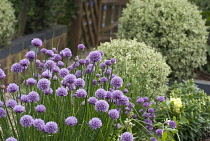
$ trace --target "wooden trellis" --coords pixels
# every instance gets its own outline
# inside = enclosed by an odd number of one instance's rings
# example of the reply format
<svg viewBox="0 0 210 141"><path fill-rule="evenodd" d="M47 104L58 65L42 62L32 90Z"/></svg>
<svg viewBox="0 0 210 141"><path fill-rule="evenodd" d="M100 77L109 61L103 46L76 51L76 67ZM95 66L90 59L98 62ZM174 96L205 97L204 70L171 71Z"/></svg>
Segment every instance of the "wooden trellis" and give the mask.
<svg viewBox="0 0 210 141"><path fill-rule="evenodd" d="M128 0L75 0L75 1L79 6L78 14L74 21L72 26L71 41L72 51L73 49L74 54L77 54L77 45L81 43L85 44L85 46L89 48L92 47L96 47L101 42L109 41L111 37L112 38L116 38L115 34L118 30L118 26L119 24L118 20L121 15L122 11L122 10L126 5L126 3L130 1Z"/></svg>

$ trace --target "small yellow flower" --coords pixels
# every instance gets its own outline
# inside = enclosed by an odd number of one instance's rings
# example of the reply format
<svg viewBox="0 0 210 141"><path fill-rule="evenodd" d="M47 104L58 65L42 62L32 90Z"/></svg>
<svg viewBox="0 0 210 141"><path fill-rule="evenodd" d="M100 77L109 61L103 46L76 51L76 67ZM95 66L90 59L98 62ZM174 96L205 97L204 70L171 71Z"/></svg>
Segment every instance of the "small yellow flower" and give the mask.
<svg viewBox="0 0 210 141"><path fill-rule="evenodd" d="M173 102L175 107L178 108L182 108L183 104L182 106L181 98L170 98L170 103L172 103Z"/></svg>

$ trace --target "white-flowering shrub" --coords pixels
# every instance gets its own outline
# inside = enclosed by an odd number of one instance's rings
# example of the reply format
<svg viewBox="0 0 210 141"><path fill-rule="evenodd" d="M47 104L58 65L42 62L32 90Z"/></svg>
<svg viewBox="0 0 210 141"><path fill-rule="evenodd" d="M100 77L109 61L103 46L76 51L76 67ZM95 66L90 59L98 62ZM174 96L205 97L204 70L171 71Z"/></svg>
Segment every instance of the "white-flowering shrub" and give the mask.
<svg viewBox="0 0 210 141"><path fill-rule="evenodd" d="M14 10L11 4L8 0L0 0L0 47L1 47L9 43L11 40L14 33L15 28L14 25L16 21L14 13Z"/></svg>
<svg viewBox="0 0 210 141"><path fill-rule="evenodd" d="M122 40L117 39L115 40L111 40L111 42L102 43L97 49L103 51L105 55L105 59L107 59L116 58L117 62L115 66L114 67L114 73L124 77L126 82L131 82L131 95L150 96L155 96L163 94L167 89L167 85L168 79L167 77L170 73L170 67L166 64L165 60L162 56L161 53L159 53L155 51L150 47L143 43L138 42L135 40L126 40L122 39ZM138 90L139 91L134 91L134 90ZM136 87L138 88L140 89L136 89Z"/></svg>
<svg viewBox="0 0 210 141"><path fill-rule="evenodd" d="M127 7L123 11L122 17L120 19L120 26L119 33L117 34L119 38L132 39L136 38L137 41L144 42L148 45L155 48L159 51L165 56L167 57L167 63L171 66L172 72L172 76L180 78L189 78L193 76L193 70L198 67L206 63L206 55L207 47L206 43L207 39L207 33L205 23L197 7L186 0L131 0Z"/></svg>

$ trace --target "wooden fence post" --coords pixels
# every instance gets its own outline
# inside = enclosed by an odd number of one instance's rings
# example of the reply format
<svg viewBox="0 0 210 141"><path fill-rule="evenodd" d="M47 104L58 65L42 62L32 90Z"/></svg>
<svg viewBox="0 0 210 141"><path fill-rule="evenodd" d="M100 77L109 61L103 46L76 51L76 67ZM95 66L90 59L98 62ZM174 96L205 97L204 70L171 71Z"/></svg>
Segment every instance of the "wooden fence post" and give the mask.
<svg viewBox="0 0 210 141"><path fill-rule="evenodd" d="M77 55L78 51L77 47L81 40L79 39L81 39L82 31L81 25L83 13L83 1L81 0L75 0L73 1L77 4L75 5L79 7L78 8L75 18L73 19L73 23L72 23L70 31L71 31L70 34L70 48L72 51L73 55Z"/></svg>

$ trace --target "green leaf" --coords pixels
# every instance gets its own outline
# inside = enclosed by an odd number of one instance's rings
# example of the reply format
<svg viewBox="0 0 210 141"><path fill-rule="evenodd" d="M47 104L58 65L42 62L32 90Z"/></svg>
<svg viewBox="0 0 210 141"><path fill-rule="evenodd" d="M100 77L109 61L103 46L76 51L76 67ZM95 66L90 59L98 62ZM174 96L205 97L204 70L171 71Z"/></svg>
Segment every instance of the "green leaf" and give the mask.
<svg viewBox="0 0 210 141"><path fill-rule="evenodd" d="M178 131L179 130L170 128L166 128L163 130L169 131L173 133L178 133Z"/></svg>
<svg viewBox="0 0 210 141"><path fill-rule="evenodd" d="M189 124L189 121L186 117L182 116L181 117L179 123L181 124L185 124L185 123Z"/></svg>
<svg viewBox="0 0 210 141"><path fill-rule="evenodd" d="M168 134L167 130L166 132L165 130L162 136L162 139L163 141L167 139Z"/></svg>

